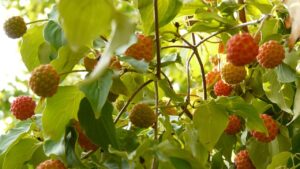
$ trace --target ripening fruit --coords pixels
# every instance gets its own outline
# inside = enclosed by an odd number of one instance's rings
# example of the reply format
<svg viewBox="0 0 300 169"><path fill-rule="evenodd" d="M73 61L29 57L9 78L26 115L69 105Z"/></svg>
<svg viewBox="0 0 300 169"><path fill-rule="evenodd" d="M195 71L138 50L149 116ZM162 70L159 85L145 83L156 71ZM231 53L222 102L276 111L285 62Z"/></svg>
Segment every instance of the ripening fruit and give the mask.
<svg viewBox="0 0 300 169"><path fill-rule="evenodd" d="M36 169L67 169L63 163L59 160L55 160L49 159L51 160L47 160L39 164Z"/></svg>
<svg viewBox="0 0 300 169"><path fill-rule="evenodd" d="M136 104L132 109L129 115L129 118L132 123L136 126L142 128L147 128L151 126L155 123L156 119L156 116L153 110L146 104L140 103L141 104Z"/></svg>
<svg viewBox="0 0 300 169"><path fill-rule="evenodd" d="M14 16L5 21L4 26L4 30L8 37L12 38L13 39L19 38L23 36L26 33L27 29L26 24L23 18L19 16Z"/></svg>
<svg viewBox="0 0 300 169"><path fill-rule="evenodd" d="M43 97L50 97L54 95L57 92L58 86L60 79L58 74L56 70L49 64L45 64L47 65L41 65L33 70L29 81L29 85L30 87L36 95Z"/></svg>
<svg viewBox="0 0 300 169"><path fill-rule="evenodd" d="M229 96L232 90L232 87L229 85L223 82L223 80L219 80L214 86L214 92L216 96Z"/></svg>
<svg viewBox="0 0 300 169"><path fill-rule="evenodd" d="M93 151L97 150L98 146L96 144L92 143L92 142L86 135L83 131L80 126L80 123L77 121L75 121L73 125L74 125L75 128L78 133L78 142L80 146L81 147L86 151Z"/></svg>
<svg viewBox="0 0 300 169"><path fill-rule="evenodd" d="M283 46L278 43L277 41L271 40L262 45L259 50L259 54L257 56L257 60L260 65L265 68L274 68L280 64L281 64L285 56L285 52Z"/></svg>
<svg viewBox="0 0 300 169"><path fill-rule="evenodd" d="M227 61L231 63L236 66L243 66L250 63L254 61L258 53L259 47L258 45L250 34L246 33L242 33L244 34L238 34L233 36L228 40L227 45Z"/></svg>
<svg viewBox="0 0 300 169"><path fill-rule="evenodd" d="M256 138L259 141L267 143L270 142L275 139L278 134L279 130L276 122L272 117L266 114L261 114L260 117L264 122L264 124L268 132L268 134L262 133L264 132L253 131L251 132L252 136Z"/></svg>
<svg viewBox="0 0 300 169"><path fill-rule="evenodd" d="M230 135L234 135L241 131L242 126L241 121L239 117L235 115L230 115L229 117L229 121L227 126L225 130L225 134L226 133Z"/></svg>
<svg viewBox="0 0 300 169"><path fill-rule="evenodd" d="M207 73L206 76L206 82L207 86L209 86L214 85L217 81L221 79L221 76L219 71L211 71Z"/></svg>
<svg viewBox="0 0 300 169"><path fill-rule="evenodd" d="M232 85L237 84L241 82L245 79L246 75L246 71L244 66L236 66L230 63L228 63L224 65L221 71L221 78L227 83Z"/></svg>
<svg viewBox="0 0 300 169"><path fill-rule="evenodd" d="M11 106L10 110L17 119L21 120L25 120L33 116L36 105L35 101L30 97L28 96L20 96L16 98L11 105Z"/></svg>
<svg viewBox="0 0 300 169"><path fill-rule="evenodd" d="M235 162L236 169L255 169L255 167L252 162L250 158L247 150L243 150L241 151L237 154L236 155L235 159L234 160L234 164Z"/></svg>
<svg viewBox="0 0 300 169"><path fill-rule="evenodd" d="M138 35L138 39L137 43L136 43L132 45L125 51L125 55L128 56L130 56L138 60L146 59L144 60L148 62L149 62L154 58L153 45L153 40L152 38L148 36L149 37L142 35Z"/></svg>

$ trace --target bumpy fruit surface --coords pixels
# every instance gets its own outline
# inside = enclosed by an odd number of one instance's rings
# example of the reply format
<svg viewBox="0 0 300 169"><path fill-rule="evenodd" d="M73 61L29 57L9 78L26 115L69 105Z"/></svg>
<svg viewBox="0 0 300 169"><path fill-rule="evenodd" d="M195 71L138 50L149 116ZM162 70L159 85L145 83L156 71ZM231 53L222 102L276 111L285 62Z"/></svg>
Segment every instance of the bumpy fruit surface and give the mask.
<svg viewBox="0 0 300 169"><path fill-rule="evenodd" d="M36 169L67 169L63 163L59 160L54 160L50 159L52 160L47 160L39 164Z"/></svg>
<svg viewBox="0 0 300 169"><path fill-rule="evenodd" d="M126 50L125 55L128 56L134 57L135 59L140 60L145 59L145 61L149 62L154 58L153 45L153 40L151 37L147 37L143 35L138 35L138 39L137 43L136 43L132 45Z"/></svg>
<svg viewBox="0 0 300 169"><path fill-rule="evenodd" d="M236 169L255 169L255 167L252 162L250 158L247 150L243 150L241 151L237 154L236 155L235 159L234 160L235 166L236 164Z"/></svg>
<svg viewBox="0 0 300 169"><path fill-rule="evenodd" d="M250 34L246 33L242 33L244 34L238 34L233 36L228 40L227 45L227 61L237 66L243 66L250 63L255 60L256 57L258 53L259 47L258 45Z"/></svg>
<svg viewBox="0 0 300 169"><path fill-rule="evenodd" d="M73 125L74 125L75 128L78 133L78 142L80 146L81 147L86 151L93 151L97 149L99 147L95 144L93 143L92 142L86 135L83 131L80 126L80 123L77 121L75 121Z"/></svg>
<svg viewBox="0 0 300 169"><path fill-rule="evenodd" d="M136 126L142 128L147 128L153 125L153 124L156 120L156 116L154 112L148 105L142 103L134 106L131 111L129 117L130 121Z"/></svg>
<svg viewBox="0 0 300 169"><path fill-rule="evenodd" d="M265 114L261 114L260 117L263 121L266 128L268 132L268 134L262 133L264 132L253 131L251 132L252 136L256 138L259 141L267 143L270 142L275 139L278 134L279 129L278 128L276 121L270 116Z"/></svg>
<svg viewBox="0 0 300 169"><path fill-rule="evenodd" d="M259 53L257 57L258 62L262 67L267 68L273 68L281 64L285 56L285 52L283 46L278 43L277 41L271 40L262 45L259 50Z"/></svg>
<svg viewBox="0 0 300 169"><path fill-rule="evenodd" d="M211 86L215 84L217 81L221 79L221 76L219 71L210 71L212 72L208 72L206 75L206 82L207 86Z"/></svg>
<svg viewBox="0 0 300 169"><path fill-rule="evenodd" d="M229 117L229 121L227 126L225 130L225 134L226 133L230 135L233 135L238 133L238 131L239 133L242 127L241 122L241 121L239 117L235 115L230 115Z"/></svg>
<svg viewBox="0 0 300 169"><path fill-rule="evenodd" d="M244 66L236 66L230 63L228 63L224 65L221 71L221 77L226 83L234 85L235 84L237 84L241 82L245 79L246 75L246 71Z"/></svg>
<svg viewBox="0 0 300 169"><path fill-rule="evenodd" d="M54 95L57 91L59 82L60 79L58 74L54 68L49 64L45 64L47 65L41 65L33 70L29 81L29 85L33 92L39 96L44 97L50 97Z"/></svg>
<svg viewBox="0 0 300 169"><path fill-rule="evenodd" d="M33 116L36 105L35 101L30 97L28 96L20 96L16 98L11 105L11 107L10 109L13 114L17 119L21 120L25 120Z"/></svg>
<svg viewBox="0 0 300 169"><path fill-rule="evenodd" d="M219 80L214 86L214 92L216 96L229 96L232 90L232 87L229 85L223 82L223 80Z"/></svg>
<svg viewBox="0 0 300 169"><path fill-rule="evenodd" d="M27 30L26 24L23 18L19 16L14 16L5 21L4 26L4 31L6 32L7 36L14 39L22 37L26 32Z"/></svg>

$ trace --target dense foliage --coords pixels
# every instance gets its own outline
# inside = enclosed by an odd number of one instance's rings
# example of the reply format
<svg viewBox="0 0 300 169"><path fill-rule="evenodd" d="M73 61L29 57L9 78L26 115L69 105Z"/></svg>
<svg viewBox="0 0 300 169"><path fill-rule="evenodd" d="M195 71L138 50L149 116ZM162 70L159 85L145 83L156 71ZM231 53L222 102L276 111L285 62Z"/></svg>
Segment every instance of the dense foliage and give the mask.
<svg viewBox="0 0 300 169"><path fill-rule="evenodd" d="M42 1L35 0L23 7L21 1L3 1L7 8L18 8L25 20L9 18L5 24L4 28L8 36L15 38L20 37L20 51L24 64L31 74L28 83L29 92L13 94L17 97L11 105L11 115L16 115L16 124L5 134L0 136L0 169L14 169L33 168L44 169L48 166L54 166L58 169L69 168L92 169L96 168L187 169L255 168L259 169L300 168L300 105L299 63L300 53L298 39L300 32L298 18L300 2L296 0L282 2L278 0L190 0L74 0ZM6 98L4 109L8 110L9 103ZM20 26L26 22L26 29ZM40 20L39 16L48 17Z"/></svg>

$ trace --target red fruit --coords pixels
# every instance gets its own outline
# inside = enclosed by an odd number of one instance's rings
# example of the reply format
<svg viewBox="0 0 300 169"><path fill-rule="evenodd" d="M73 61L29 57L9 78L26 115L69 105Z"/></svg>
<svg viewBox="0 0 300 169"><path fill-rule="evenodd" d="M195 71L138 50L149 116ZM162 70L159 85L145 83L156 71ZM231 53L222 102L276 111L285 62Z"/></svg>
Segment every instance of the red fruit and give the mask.
<svg viewBox="0 0 300 169"><path fill-rule="evenodd" d="M20 120L25 120L33 116L36 105L35 101L30 97L28 96L20 96L16 98L11 105L11 107L10 109L15 117Z"/></svg>
<svg viewBox="0 0 300 169"><path fill-rule="evenodd" d="M67 169L63 163L59 160L54 160L50 159L52 160L47 160L39 164L36 169Z"/></svg>
<svg viewBox="0 0 300 169"><path fill-rule="evenodd" d="M125 55L128 56L134 57L135 59L140 60L144 59L148 62L149 62L154 58L153 47L153 40L151 37L147 37L143 35L138 35L138 39L137 43L136 43L132 45L126 50Z"/></svg>
<svg viewBox="0 0 300 169"><path fill-rule="evenodd" d="M245 79L246 75L246 70L244 66L236 66L230 63L226 63L221 70L221 77L227 84L231 84L232 85L237 84L241 82Z"/></svg>
<svg viewBox="0 0 300 169"><path fill-rule="evenodd" d="M241 125L241 121L239 117L235 115L230 115L229 118L229 122L226 129L225 128L225 133L230 134L228 135L233 135L239 132L240 132L242 126Z"/></svg>
<svg viewBox="0 0 300 169"><path fill-rule="evenodd" d="M233 36L228 40L227 45L227 61L235 65L236 66L243 66L250 63L255 60L256 57L258 53L259 47L258 45L250 34L246 33L242 33L244 34L238 34Z"/></svg>
<svg viewBox="0 0 300 169"><path fill-rule="evenodd" d="M50 97L54 95L57 91L59 82L60 79L58 74L54 68L49 64L45 64L47 65L41 65L33 70L29 81L29 85L30 87L36 95L43 97Z"/></svg>
<svg viewBox="0 0 300 169"><path fill-rule="evenodd" d="M273 68L281 64L285 56L285 52L283 46L278 43L277 41L271 40L262 45L259 50L259 54L257 55L257 59L260 65L265 68Z"/></svg>
<svg viewBox="0 0 300 169"><path fill-rule="evenodd" d="M99 147L96 144L92 143L92 142L86 135L83 131L80 126L80 124L77 120L75 123L74 121L74 126L76 130L78 133L78 142L81 147L86 151L94 151Z"/></svg>
<svg viewBox="0 0 300 169"><path fill-rule="evenodd" d="M234 160L235 166L236 164L236 169L255 169L255 167L252 162L250 158L247 150L243 150L241 151L237 154L236 155L235 159Z"/></svg>
<svg viewBox="0 0 300 169"><path fill-rule="evenodd" d="M101 55L100 57L93 59L94 58L84 57L84 65L87 71L92 72L90 71L94 71L93 70L97 64L99 59L100 59ZM114 56L111 58L110 65L109 67L113 69L120 70L122 67L120 63L120 62L116 56Z"/></svg>
<svg viewBox="0 0 300 169"><path fill-rule="evenodd" d="M221 80L219 80L214 86L214 91L215 95L220 96L229 96L232 90L232 87L229 85L225 83Z"/></svg>
<svg viewBox="0 0 300 169"><path fill-rule="evenodd" d="M265 127L267 128L268 134L262 133L264 132L253 131L251 132L252 136L256 138L259 141L267 143L270 142L275 139L279 131L276 121L270 116L266 114L261 114L260 117L264 122Z"/></svg>
<svg viewBox="0 0 300 169"><path fill-rule="evenodd" d="M206 82L207 86L212 86L210 85L216 84L214 83L221 79L221 76L219 71L211 71L212 72L208 72L206 75Z"/></svg>

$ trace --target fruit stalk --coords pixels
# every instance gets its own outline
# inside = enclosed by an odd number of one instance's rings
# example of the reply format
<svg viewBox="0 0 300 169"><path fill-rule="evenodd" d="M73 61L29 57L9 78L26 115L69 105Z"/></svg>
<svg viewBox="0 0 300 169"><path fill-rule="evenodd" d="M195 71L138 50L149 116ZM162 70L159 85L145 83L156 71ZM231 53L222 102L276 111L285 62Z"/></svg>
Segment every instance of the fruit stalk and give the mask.
<svg viewBox="0 0 300 169"><path fill-rule="evenodd" d="M239 18L242 23L246 23L247 22L246 17L245 8L242 8L239 12ZM244 32L249 32L248 28L249 27L245 26L243 27L242 28ZM238 0L238 3L242 5L244 5L245 4L244 0Z"/></svg>
<svg viewBox="0 0 300 169"><path fill-rule="evenodd" d="M227 31L241 28L249 25L253 25L258 24L262 22L272 16L270 15L263 15L260 19L251 21L237 25L230 28L220 30L216 32L211 34L205 38L200 41L196 46L196 47L200 46L200 45L208 40L213 37L214 37L219 34Z"/></svg>
<svg viewBox="0 0 300 169"><path fill-rule="evenodd" d="M115 125L116 124L129 105L130 103L139 92L146 86L152 82L154 81L152 80L148 80L148 81L141 85L130 97L122 109L121 109L116 118L114 121Z"/></svg>

